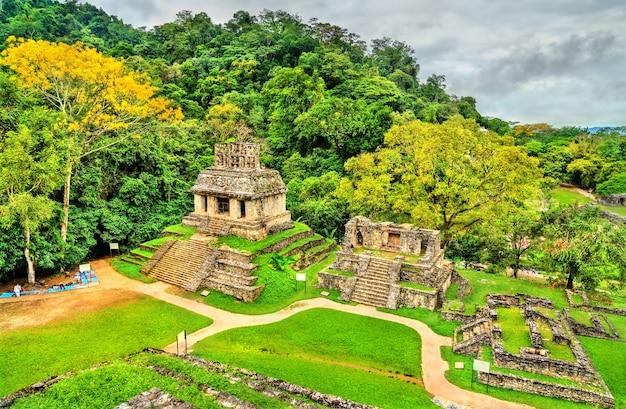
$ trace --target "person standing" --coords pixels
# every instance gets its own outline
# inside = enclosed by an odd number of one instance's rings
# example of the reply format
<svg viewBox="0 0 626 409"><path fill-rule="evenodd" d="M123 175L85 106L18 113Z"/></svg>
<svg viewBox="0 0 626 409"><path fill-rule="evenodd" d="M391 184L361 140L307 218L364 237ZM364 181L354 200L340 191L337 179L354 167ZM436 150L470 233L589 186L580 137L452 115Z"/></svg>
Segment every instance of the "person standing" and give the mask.
<svg viewBox="0 0 626 409"><path fill-rule="evenodd" d="M20 297L22 290L21 286L18 284L17 283L14 287L14 292L16 297Z"/></svg>

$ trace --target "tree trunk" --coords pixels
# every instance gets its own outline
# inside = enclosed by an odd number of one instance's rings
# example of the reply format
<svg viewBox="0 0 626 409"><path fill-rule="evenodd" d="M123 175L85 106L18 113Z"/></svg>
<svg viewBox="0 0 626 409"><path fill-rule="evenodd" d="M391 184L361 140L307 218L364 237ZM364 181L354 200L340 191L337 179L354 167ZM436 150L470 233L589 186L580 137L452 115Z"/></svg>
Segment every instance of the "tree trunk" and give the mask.
<svg viewBox="0 0 626 409"><path fill-rule="evenodd" d="M567 269L568 275L567 283L566 285L566 289L573 289L574 278L577 272L577 268L575 265L569 264Z"/></svg>
<svg viewBox="0 0 626 409"><path fill-rule="evenodd" d="M25 223L24 231L25 237L25 241L24 254L26 261L27 265L28 277L28 282L33 285L35 281L35 274L34 263L31 257L30 252L30 245L31 237L29 228L27 223Z"/></svg>
<svg viewBox="0 0 626 409"><path fill-rule="evenodd" d="M63 242L67 242L67 234L69 219L69 208L70 192L70 188L72 172L72 166L71 161L68 166L65 183L64 184L63 209L63 219L61 227L61 237Z"/></svg>

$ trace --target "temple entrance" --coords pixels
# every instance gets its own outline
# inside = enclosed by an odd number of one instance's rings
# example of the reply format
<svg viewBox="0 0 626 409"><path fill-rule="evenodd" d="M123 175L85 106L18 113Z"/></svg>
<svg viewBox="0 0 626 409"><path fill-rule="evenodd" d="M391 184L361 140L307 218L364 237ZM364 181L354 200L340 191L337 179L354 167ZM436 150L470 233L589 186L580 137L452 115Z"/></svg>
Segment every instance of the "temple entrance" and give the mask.
<svg viewBox="0 0 626 409"><path fill-rule="evenodd" d="M224 214L228 215L229 213L229 199L227 198L223 198L219 197L217 198L218 206L218 214Z"/></svg>
<svg viewBox="0 0 626 409"><path fill-rule="evenodd" d="M245 203L244 201L240 201L240 218L245 218L246 216L246 208Z"/></svg>
<svg viewBox="0 0 626 409"><path fill-rule="evenodd" d="M388 236L388 246L397 247L401 246L400 245L400 234L394 233L389 233Z"/></svg>

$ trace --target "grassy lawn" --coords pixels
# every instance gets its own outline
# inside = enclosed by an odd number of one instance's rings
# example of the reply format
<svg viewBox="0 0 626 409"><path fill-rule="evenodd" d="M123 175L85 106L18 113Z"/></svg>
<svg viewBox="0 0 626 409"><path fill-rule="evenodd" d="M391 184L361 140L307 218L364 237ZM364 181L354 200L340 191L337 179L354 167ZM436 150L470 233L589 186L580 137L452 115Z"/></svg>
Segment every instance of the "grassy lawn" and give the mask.
<svg viewBox="0 0 626 409"><path fill-rule="evenodd" d="M614 396L615 400L615 408L626 408L626 370L624 370L623 363L626 362L626 344L612 341L593 338L579 337L587 353L591 359L595 367L601 375L610 390ZM608 317L617 329L614 319L615 316Z"/></svg>
<svg viewBox="0 0 626 409"><path fill-rule="evenodd" d="M520 350L520 347L533 347L531 341L529 332L526 326L524 317L519 308L497 308L497 312L498 318L496 323L502 327L502 342L504 350L510 353L519 354Z"/></svg>
<svg viewBox="0 0 626 409"><path fill-rule="evenodd" d="M277 323L256 327L232 329L203 340L194 346L194 354L209 359L247 368L266 375L309 387L324 393L336 394L345 398L385 408L434 407L423 387L407 381L391 378L391 374L405 375L421 379L421 339L415 331L402 325L366 317L324 309L316 309L303 312ZM376 370L386 372L377 374Z"/></svg>
<svg viewBox="0 0 626 409"><path fill-rule="evenodd" d="M609 315L607 314L606 316L610 321L613 326L616 330L622 340L626 339L626 317L624 316L613 315L613 314ZM626 345L623 344L619 346L626 346Z"/></svg>
<svg viewBox="0 0 626 409"><path fill-rule="evenodd" d="M159 281L152 277L145 275L140 272L141 266L136 264L128 263L124 261L117 257L111 261L111 266L118 272L130 278L147 283L153 283Z"/></svg>
<svg viewBox="0 0 626 409"><path fill-rule="evenodd" d="M589 312L580 310L576 310L570 309L568 313L569 313L570 317L572 318L579 323L584 325L587 326L591 327L592 325L590 318Z"/></svg>
<svg viewBox="0 0 626 409"><path fill-rule="evenodd" d="M142 296L134 300L93 313L85 313L72 320L58 321L48 325L5 332L0 334L0 362L4 363L0 368L0 397L50 376L83 369L135 352L148 346L162 348L175 340L175 335L185 329L190 332L211 324L211 320L207 318L146 296Z"/></svg>
<svg viewBox="0 0 626 409"><path fill-rule="evenodd" d="M569 307L564 291L559 288L553 288L543 282L527 280L519 278L515 279L503 275L489 274L472 270L456 269L465 278L469 280L472 288L471 294L463 298L466 308L466 314L473 314L475 311L474 304L486 306L486 297L488 293L505 294L510 294L523 293L550 299L558 310Z"/></svg>
<svg viewBox="0 0 626 409"><path fill-rule="evenodd" d="M414 308L412 309L404 307L396 310L392 310L381 308L376 308L379 310L384 312L409 318L417 320L422 322L429 326L434 332L440 335L452 337L455 329L459 324L458 322L454 322L443 320L439 311L432 311L420 308Z"/></svg>
<svg viewBox="0 0 626 409"><path fill-rule="evenodd" d="M561 187L556 187L550 192L552 197L557 203L567 205L575 203L582 204L592 202L594 200L573 190L568 189Z"/></svg>
<svg viewBox="0 0 626 409"><path fill-rule="evenodd" d="M446 360L450 362L450 369L446 373L446 377L449 381L462 388L480 393L484 393L503 400L522 403L540 409L593 409L594 407L589 405L536 395L505 389L490 386L488 393L486 384L480 384L476 382L476 374L474 374L474 380L473 387L471 386L473 357L472 356L460 355L453 353L451 347L442 347L442 357ZM464 362L465 369L454 369L454 362ZM621 407L616 405L616 408Z"/></svg>
<svg viewBox="0 0 626 409"><path fill-rule="evenodd" d="M448 300L456 300L458 291L460 286L459 284L451 284L448 288L445 295L447 301Z"/></svg>

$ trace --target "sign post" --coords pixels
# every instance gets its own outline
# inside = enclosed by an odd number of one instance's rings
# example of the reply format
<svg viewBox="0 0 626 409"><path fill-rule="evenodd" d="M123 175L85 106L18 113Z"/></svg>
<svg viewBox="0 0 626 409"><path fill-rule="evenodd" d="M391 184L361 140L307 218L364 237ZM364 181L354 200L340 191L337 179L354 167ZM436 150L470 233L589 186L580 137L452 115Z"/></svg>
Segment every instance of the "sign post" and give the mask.
<svg viewBox="0 0 626 409"><path fill-rule="evenodd" d="M296 276L296 292L297 290L297 282L300 281L304 282L304 291L306 294L306 274L302 273L297 273Z"/></svg>
<svg viewBox="0 0 626 409"><path fill-rule="evenodd" d="M471 384L471 387L473 387L474 371L486 373L488 374L487 387L487 393L489 389L490 363L486 361L483 361L475 359L474 358L473 365Z"/></svg>
<svg viewBox="0 0 626 409"><path fill-rule="evenodd" d="M187 347L186 330L184 330L176 336L176 354L179 355L179 344L180 342L184 342L184 353L187 354Z"/></svg>
<svg viewBox="0 0 626 409"><path fill-rule="evenodd" d="M120 254L119 251L119 243L109 243L110 251L110 257L112 257L112 252L113 250L117 250L118 255Z"/></svg>

